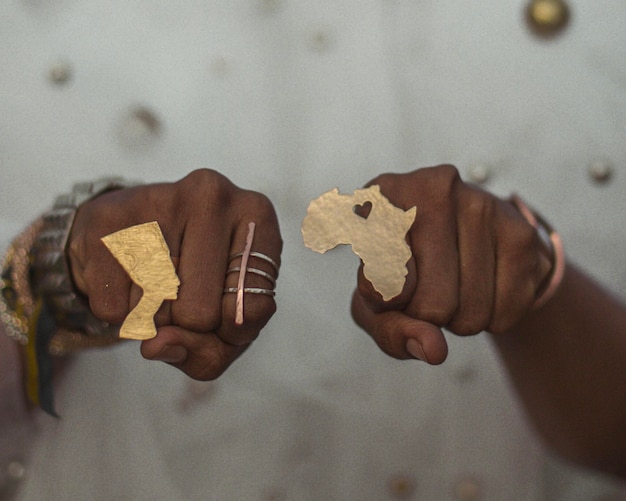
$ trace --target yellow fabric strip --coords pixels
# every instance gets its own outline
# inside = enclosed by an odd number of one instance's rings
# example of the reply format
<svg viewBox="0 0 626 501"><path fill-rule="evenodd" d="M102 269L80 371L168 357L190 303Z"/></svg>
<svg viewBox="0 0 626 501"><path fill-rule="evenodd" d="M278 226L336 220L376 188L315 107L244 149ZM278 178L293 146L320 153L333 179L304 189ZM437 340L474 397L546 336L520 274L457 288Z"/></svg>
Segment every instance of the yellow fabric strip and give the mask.
<svg viewBox="0 0 626 501"><path fill-rule="evenodd" d="M42 305L42 301L38 300L35 305L35 309L32 316L29 320L28 342L25 348L26 360L26 391L27 395L32 402L39 406L40 404L39 364L37 354L37 331L38 321L41 311Z"/></svg>

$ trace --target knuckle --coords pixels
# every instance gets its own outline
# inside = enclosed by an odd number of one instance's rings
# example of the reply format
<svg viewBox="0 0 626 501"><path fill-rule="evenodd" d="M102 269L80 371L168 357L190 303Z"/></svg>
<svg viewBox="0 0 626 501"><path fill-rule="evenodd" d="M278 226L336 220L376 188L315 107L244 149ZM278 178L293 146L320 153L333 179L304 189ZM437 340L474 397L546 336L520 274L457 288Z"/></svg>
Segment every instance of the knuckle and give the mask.
<svg viewBox="0 0 626 501"><path fill-rule="evenodd" d="M498 247L499 261L499 267L502 269L507 269L511 275L519 278L535 272L539 255L539 249L541 245L539 237L535 229L524 220L507 221L500 231Z"/></svg>
<svg viewBox="0 0 626 501"><path fill-rule="evenodd" d="M236 187L225 176L211 169L198 169L189 174L179 182L180 190L179 194L181 203L189 203L195 211L200 205L214 212L218 209L229 206L231 201L231 196Z"/></svg>
<svg viewBox="0 0 626 501"><path fill-rule="evenodd" d="M254 215L254 219L264 225L264 226L278 230L278 219L275 208L271 200L264 194L254 191L246 190L242 190L239 196L238 203L242 206L246 208L246 212Z"/></svg>
<svg viewBox="0 0 626 501"><path fill-rule="evenodd" d="M254 304L252 306L247 313L247 317L244 321L253 326L257 327L259 330L266 325L277 310L277 306L274 300L269 298L258 305Z"/></svg>
<svg viewBox="0 0 626 501"><path fill-rule="evenodd" d="M415 204L416 200L421 200L429 202L422 204L422 208L431 207L436 211L442 203L447 203L453 193L462 183L458 169L452 165L446 164L433 167L422 168L406 173L383 173L368 182L366 186L379 185L382 193L390 199L396 205L409 207Z"/></svg>
<svg viewBox="0 0 626 501"><path fill-rule="evenodd" d="M233 333L231 332L229 336L224 335L224 340L228 342L234 346L245 346L250 344L255 341L258 337L260 333L260 328L256 328L250 327L248 320L246 320L243 326L239 328Z"/></svg>
<svg viewBox="0 0 626 501"><path fill-rule="evenodd" d="M494 334L501 334L508 331L516 325L531 308L534 301L535 288L533 283L529 279L526 283L522 282L517 286L511 285L501 291L501 298L496 304L495 313L487 329Z"/></svg>
<svg viewBox="0 0 626 501"><path fill-rule="evenodd" d="M449 211L452 203L458 194L458 190L464 185L457 169L453 165L438 165L440 166L422 168L406 174L397 182L396 191L411 205L418 205L421 212L435 214Z"/></svg>
<svg viewBox="0 0 626 501"><path fill-rule="evenodd" d="M80 218L83 223L82 226L86 233L92 234L94 228L98 228L103 235L117 229L116 225L127 222L128 214L125 213L127 208L126 203L120 203L120 192L136 194L139 189L144 187L137 187L137 191L130 188L126 190L117 190L104 193L89 201L79 208L76 217L75 221ZM132 199L132 194L128 197Z"/></svg>
<svg viewBox="0 0 626 501"><path fill-rule="evenodd" d="M118 294L113 294L102 297L96 294L89 295L89 308L96 318L114 325L121 325L128 313L128 305L125 299L122 299L122 296Z"/></svg>
<svg viewBox="0 0 626 501"><path fill-rule="evenodd" d="M216 313L211 309L205 305L196 301L180 303L176 300L172 305L172 317L175 324L185 329L195 332L201 333L214 331L219 325L221 320L220 315Z"/></svg>
<svg viewBox="0 0 626 501"><path fill-rule="evenodd" d="M129 280L123 272L118 272L116 267L112 269L105 260L100 259L96 253L96 257L91 258L86 264L79 276L74 278L78 290L87 297L90 311L100 320L117 325L122 323L129 311Z"/></svg>
<svg viewBox="0 0 626 501"><path fill-rule="evenodd" d="M464 207L464 210L473 221L480 221L487 222L493 220L496 209L496 199L481 192L481 193L474 196L470 196L467 203Z"/></svg>
<svg viewBox="0 0 626 501"><path fill-rule="evenodd" d="M483 331L490 321L482 317L464 317L459 319L455 319L446 327L453 333L460 336L470 336L475 335Z"/></svg>
<svg viewBox="0 0 626 501"><path fill-rule="evenodd" d="M226 184L231 184L225 176L214 170L206 168L200 168L202 169L197 169L191 172L180 181L184 184L189 184L193 186L198 186L202 187L209 186L214 187L212 186L220 187Z"/></svg>
<svg viewBox="0 0 626 501"><path fill-rule="evenodd" d="M477 334L485 330L490 323L492 318L494 307L494 290L487 280L482 283L475 283L479 280L472 280L471 284L466 284L462 286L459 292L459 302L458 307L447 329L460 336L469 336Z"/></svg>
<svg viewBox="0 0 626 501"><path fill-rule="evenodd" d="M265 219L263 218L274 219L275 217L275 210L273 205L270 199L265 195L261 193L254 191L247 190L244 193L255 213L259 215L260 218Z"/></svg>
<svg viewBox="0 0 626 501"><path fill-rule="evenodd" d="M165 216L165 213L178 213L179 207L179 200L175 197L175 193L170 189L170 185L148 185L135 188L133 193L129 198L129 205L135 209L137 214L144 212L147 208L157 216ZM168 219L164 217L158 219Z"/></svg>
<svg viewBox="0 0 626 501"><path fill-rule="evenodd" d="M85 239L83 235L71 235L66 252L66 255L68 259L77 261L78 263L82 263L85 255Z"/></svg>
<svg viewBox="0 0 626 501"><path fill-rule="evenodd" d="M452 321L458 308L458 300L450 295L442 296L439 292L437 301L430 299L436 295L426 293L414 299L414 304L412 308L412 316L419 319L440 327L449 325Z"/></svg>
<svg viewBox="0 0 626 501"><path fill-rule="evenodd" d="M442 200L448 200L452 194L462 182L458 170L455 166L448 164L444 164L428 169L432 175L431 185L432 192L437 199Z"/></svg>
<svg viewBox="0 0 626 501"><path fill-rule="evenodd" d="M524 222L520 222L518 226L516 234L517 240L517 244L519 248L525 251L538 247L539 242L539 238L535 229L529 224Z"/></svg>
<svg viewBox="0 0 626 501"><path fill-rule="evenodd" d="M442 179L445 179L452 183L460 180L460 175L458 169L454 165L450 164L441 164L430 168Z"/></svg>
<svg viewBox="0 0 626 501"><path fill-rule="evenodd" d="M518 212L516 211L510 213L503 219L501 224L503 236L503 240L511 246L509 247L516 249L521 252L525 252L532 248L536 248L539 244L540 239L535 228Z"/></svg>
<svg viewBox="0 0 626 501"><path fill-rule="evenodd" d="M382 173L374 178L365 185L368 186L376 185L380 186L383 193L392 190L397 183L400 176L400 174L390 173Z"/></svg>
<svg viewBox="0 0 626 501"><path fill-rule="evenodd" d="M277 307L275 301L270 298L259 297L257 298L246 295L243 323L240 329L236 330L231 342L238 345L250 343L257 338L261 330L269 321L276 311ZM235 308L228 308L223 318L224 325L235 325L235 320L236 312Z"/></svg>
<svg viewBox="0 0 626 501"><path fill-rule="evenodd" d="M413 189L414 187L413 183L409 182L414 173L406 173L402 174L394 173L382 173L366 184L366 188L374 185L378 185L382 194L387 198L395 205L401 208L407 209L414 205L413 201L414 197Z"/></svg>

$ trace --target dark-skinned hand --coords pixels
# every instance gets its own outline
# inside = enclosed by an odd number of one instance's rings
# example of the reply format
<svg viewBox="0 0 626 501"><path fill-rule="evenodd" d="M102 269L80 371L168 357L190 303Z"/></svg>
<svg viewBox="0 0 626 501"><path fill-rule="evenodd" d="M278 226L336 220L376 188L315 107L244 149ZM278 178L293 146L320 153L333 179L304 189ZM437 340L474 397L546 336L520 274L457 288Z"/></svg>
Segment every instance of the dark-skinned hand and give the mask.
<svg viewBox="0 0 626 501"><path fill-rule="evenodd" d="M448 164L401 174L384 174L367 183L379 185L383 194L396 206L405 210L417 206L416 219L407 236L413 255L407 264L409 273L402 294L386 303L360 271L352 302L352 313L355 320L374 340L385 353L399 359L418 358L432 364L443 363L448 351L443 329L463 337L487 331L497 334L510 329L529 312L551 268L545 245L535 230L512 204L461 180L456 168Z"/></svg>
<svg viewBox="0 0 626 501"><path fill-rule="evenodd" d="M264 195L239 188L222 175L212 170L202 169L191 173L178 182L146 185L108 192L82 205L78 210L69 239L68 254L72 276L78 290L87 297L92 311L100 320L119 325L141 298L142 290L132 282L124 270L100 240L103 236L128 227L152 221L158 222L168 245L180 280L178 298L174 301L165 301L155 316L157 337L141 342L141 353L145 358L170 363L194 379L211 380L222 374L251 344L276 310L275 298L258 294L245 294L244 324L235 325L235 294L223 294L224 287L237 287L238 273L225 274L229 266L229 257L244 250L249 222L255 222L256 228L252 250L267 255L279 264L282 244L277 218L272 204ZM267 279L250 273L246 275L246 287L269 288ZM251 256L249 266L261 269L274 276L277 272L265 261Z"/></svg>

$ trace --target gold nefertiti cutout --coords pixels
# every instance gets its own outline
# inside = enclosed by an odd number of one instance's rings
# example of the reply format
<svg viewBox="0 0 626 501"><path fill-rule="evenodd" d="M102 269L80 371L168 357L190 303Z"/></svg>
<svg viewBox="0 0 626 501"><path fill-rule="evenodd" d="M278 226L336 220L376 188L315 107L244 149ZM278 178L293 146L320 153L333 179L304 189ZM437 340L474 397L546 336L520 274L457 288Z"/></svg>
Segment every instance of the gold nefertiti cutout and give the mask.
<svg viewBox="0 0 626 501"><path fill-rule="evenodd" d="M363 274L386 301L401 294L408 271L406 265L412 254L409 246L406 241L406 235L415 220L416 206L406 211L396 207L382 194L378 185L374 185L368 188L356 190L353 195L341 195L337 188L330 190L311 202L302 225L302 232L305 245L315 251L323 253L341 244L352 244L352 250L364 261ZM371 207L368 215L359 214L354 210L358 207Z"/></svg>
<svg viewBox="0 0 626 501"><path fill-rule="evenodd" d="M156 336L156 327L154 323L154 316L164 300L176 300L180 282L171 259L169 249L157 222L150 222L127 228L103 237L102 241L128 274L133 282L143 289L143 294L138 304L127 316L120 329L120 338L142 340L150 339Z"/></svg>

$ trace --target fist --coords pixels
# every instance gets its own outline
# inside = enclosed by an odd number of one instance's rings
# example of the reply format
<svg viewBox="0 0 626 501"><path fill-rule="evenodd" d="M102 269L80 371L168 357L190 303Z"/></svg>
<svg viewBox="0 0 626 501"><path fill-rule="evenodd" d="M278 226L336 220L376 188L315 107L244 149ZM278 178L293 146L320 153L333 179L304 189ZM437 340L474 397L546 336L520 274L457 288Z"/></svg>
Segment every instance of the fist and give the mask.
<svg viewBox="0 0 626 501"><path fill-rule="evenodd" d="M255 223L255 232L248 266L263 272L258 274L245 273L246 287L269 289L274 287L262 273L276 277L277 271L268 261L256 257L253 253L263 253L279 265L282 243L277 218L272 204L264 195L239 188L214 170L196 170L178 182L147 185L108 192L82 205L77 212L68 242L68 258L73 279L78 290L87 297L92 311L100 320L119 325L142 298L143 291L130 278L101 241L102 237L122 229L156 220L168 245L180 283L177 300L164 302L154 317L157 328L157 337L141 342L141 352L145 358L164 361L173 365L195 379L208 380L218 377L256 338L276 310L274 298L264 294L246 294L243 322L235 322L237 294L225 293L225 289L238 287L238 274L226 271L240 264L241 258L230 259L245 249L250 222Z"/></svg>
<svg viewBox="0 0 626 501"><path fill-rule="evenodd" d="M379 185L383 194L396 206L406 210L413 206L417 208L416 218L407 236L413 254L407 265L409 271L402 294L386 303L360 272L352 303L352 313L355 321L369 333L384 352L398 359L418 358L434 365L443 362L447 355L447 347L442 328L463 336L476 334L484 330L497 334L509 330L529 312L551 268L550 253L534 229L512 204L474 186L464 183L453 166L443 165L403 174L384 174L368 183Z"/></svg>

